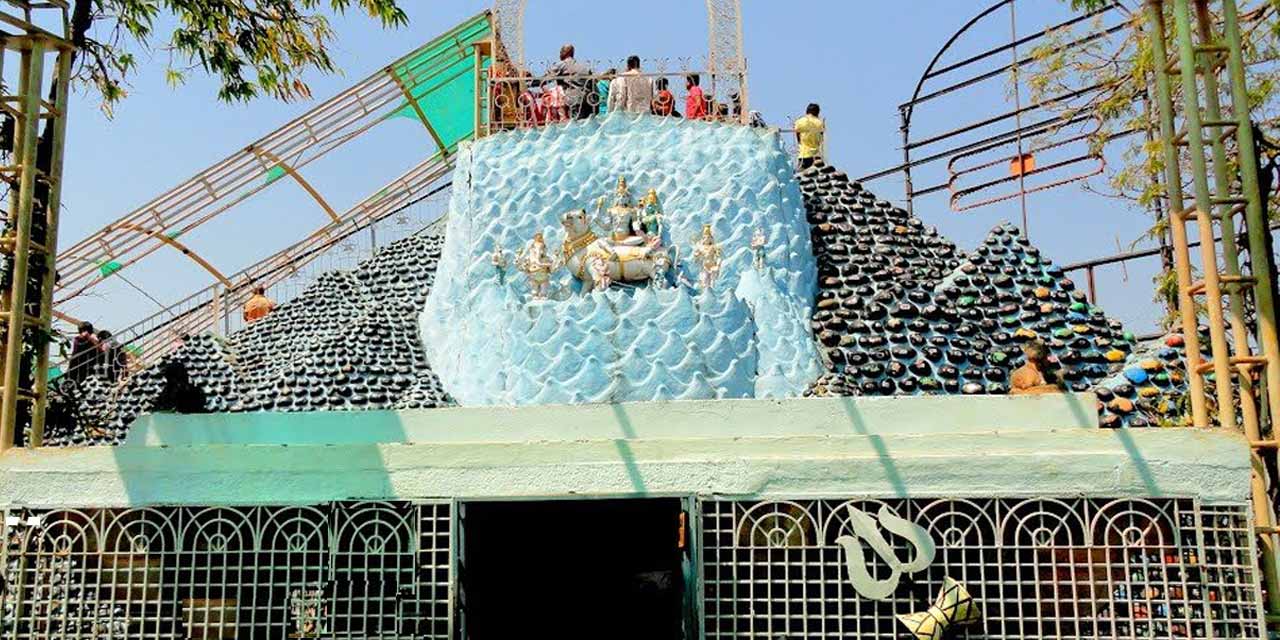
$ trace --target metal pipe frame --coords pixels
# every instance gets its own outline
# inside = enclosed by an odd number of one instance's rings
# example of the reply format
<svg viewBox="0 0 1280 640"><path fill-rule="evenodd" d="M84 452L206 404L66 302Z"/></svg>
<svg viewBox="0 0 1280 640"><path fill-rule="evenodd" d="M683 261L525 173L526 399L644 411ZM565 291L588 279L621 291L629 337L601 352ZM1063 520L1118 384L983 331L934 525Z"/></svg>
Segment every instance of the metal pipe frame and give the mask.
<svg viewBox="0 0 1280 640"><path fill-rule="evenodd" d="M264 179L261 158L264 154L296 172L389 118L405 101L401 83L415 85L471 53L469 46L459 40L463 27L472 23L478 15L391 64L397 74L387 74L384 68L273 132L210 167L69 248L65 254L70 264L62 274L58 287L58 302L64 302L92 289L105 279L96 267L107 260L118 261L122 269L133 265L159 248L163 243L135 233L122 233L121 223L139 224L166 233L181 235L210 221L275 183ZM432 45L451 40L458 46L420 61L415 58Z"/></svg>
<svg viewBox="0 0 1280 640"><path fill-rule="evenodd" d="M377 222L385 219L415 202L448 189L450 185L446 179L452 170L451 157L436 156L425 161L370 195L342 215L339 222L326 226L296 243L228 277L225 285L210 285L116 333L115 339L140 348L139 359L144 363L156 361L172 350L174 336L196 333L210 327L210 312L215 296L221 295L223 309L230 309L243 304L257 285L270 286L306 265L332 247Z"/></svg>
<svg viewBox="0 0 1280 640"><path fill-rule="evenodd" d="M31 24L31 7L26 8L22 19L0 12L0 21L21 28L25 33L0 35L0 70L10 52L18 52L21 60L17 96L5 96L7 110L14 118L13 165L7 169L16 176L7 213L13 235L3 242L12 259L11 279L0 295L0 321L4 325L3 379L0 383L0 453L17 444L19 402L31 402L31 442L41 440L47 395L48 342L52 315L51 301L61 188L72 48L69 41ZM53 84L56 96L54 105L43 98L45 65L48 54L54 56ZM48 172L37 170L38 150L42 142L39 123L45 121L50 151ZM34 349L34 367L30 389L21 387L26 348ZM28 278L31 266L38 263L44 268L33 300L29 298ZM40 244L32 239L36 208L42 211L45 236ZM65 20L66 5L53 2L38 7L60 9ZM48 188L43 202L36 202L36 188ZM30 314L34 305L36 316Z"/></svg>
<svg viewBox="0 0 1280 640"><path fill-rule="evenodd" d="M1042 109L1045 105L1063 100L1083 97L1107 88L1099 84L1081 88L978 121L968 123L923 139L912 139L913 116L917 107L999 76L1034 61L1034 55L1018 56L1019 47L1032 46L1057 31L1072 27L1100 15L1115 11L1128 12L1119 2L1072 18L1024 36L1013 34L1008 42L981 51L955 62L940 66L941 59L964 34L1000 9L1013 5L1018 0L999 0L977 14L953 33L933 57L918 81L910 99L898 106L904 159L900 165L858 178L863 182L901 172L904 180L905 207L914 214L914 200L918 197L950 188L951 181L923 189L916 188L912 169L995 144L1030 137L1077 124L1091 117L1087 115L1064 119L1056 116L1024 125L1020 123L1007 131L972 142L952 142L959 136ZM1011 62L964 76L940 88L925 93L925 86L931 80L966 70L999 54L1011 51L1014 57ZM1122 23L1089 33L1053 48L1055 52L1074 49L1121 31L1128 25ZM1098 154L1085 153L1051 167L1058 170L1095 159ZM1036 190L1043 191L1097 174L1096 168L1068 179L1055 181ZM913 151L939 145L943 147L922 158L913 158ZM1007 199L998 198L979 202L977 207ZM964 191L964 195L992 185L981 185ZM1135 131L1122 131L1112 137L1129 135Z"/></svg>

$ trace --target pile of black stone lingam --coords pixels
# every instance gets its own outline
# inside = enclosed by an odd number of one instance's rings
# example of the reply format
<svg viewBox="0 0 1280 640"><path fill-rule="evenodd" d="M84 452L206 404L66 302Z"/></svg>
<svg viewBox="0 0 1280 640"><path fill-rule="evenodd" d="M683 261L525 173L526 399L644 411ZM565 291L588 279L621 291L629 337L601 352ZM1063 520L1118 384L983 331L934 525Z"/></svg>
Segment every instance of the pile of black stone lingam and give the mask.
<svg viewBox="0 0 1280 640"><path fill-rule="evenodd" d="M1087 391L1122 370L1135 348L1133 336L1089 302L1068 277L1011 225L996 226L978 249L962 257L951 243L902 210L881 201L833 167L819 164L799 175L819 269L819 291L812 326L828 369L810 388L809 395L1007 394L1010 373L1024 362L1020 347L1031 338L1044 341L1060 365L1062 378L1072 390ZM1107 426L1125 426L1129 420L1123 415ZM1148 420L1134 420L1132 426L1144 426Z"/></svg>
<svg viewBox="0 0 1280 640"><path fill-rule="evenodd" d="M430 231L388 245L352 272L329 272L320 277L301 294L226 339L208 334L190 337L162 362L130 376L123 385L114 386L96 375L81 385L62 379L55 382L50 411L58 418L47 421L46 442L51 445L115 444L125 438L127 426L139 415L151 410L164 385L164 363L176 360L184 365L193 384L204 392L206 412L397 409L430 408L453 403L428 365L417 335L416 321L432 285L444 237Z"/></svg>

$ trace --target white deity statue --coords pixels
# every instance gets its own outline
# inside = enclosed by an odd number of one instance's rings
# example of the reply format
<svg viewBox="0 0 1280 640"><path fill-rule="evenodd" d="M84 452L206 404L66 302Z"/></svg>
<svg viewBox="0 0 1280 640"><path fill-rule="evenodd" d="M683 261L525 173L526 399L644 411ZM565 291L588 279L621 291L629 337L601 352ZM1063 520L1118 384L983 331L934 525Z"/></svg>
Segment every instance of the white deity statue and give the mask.
<svg viewBox="0 0 1280 640"><path fill-rule="evenodd" d="M499 279L499 284L505 284L506 271L509 263L509 258L505 250L499 246L493 250L490 260L496 271Z"/></svg>
<svg viewBox="0 0 1280 640"><path fill-rule="evenodd" d="M754 230L750 244L753 254L753 266L758 270L763 270L765 263L765 253L764 249L767 243L767 239L762 228L758 227Z"/></svg>
<svg viewBox="0 0 1280 640"><path fill-rule="evenodd" d="M646 239L640 217L636 208L633 204L625 178L619 176L612 205L605 211L606 215L603 221L605 227L609 232L609 239L614 245L627 246L640 246L646 243ZM599 208L603 206L604 197L598 201L597 214L599 216Z"/></svg>
<svg viewBox="0 0 1280 640"><path fill-rule="evenodd" d="M702 234L699 240L695 243L692 254L700 267L699 280L699 287L704 290L710 290L714 284L720 273L723 260L723 253L719 244L715 242L711 229L711 225L707 224L703 228Z"/></svg>
<svg viewBox="0 0 1280 640"><path fill-rule="evenodd" d="M559 266L558 260L548 252L542 233L537 231L531 241L516 254L514 263L517 269L526 275L531 291L534 300L543 300L548 297L551 275Z"/></svg>

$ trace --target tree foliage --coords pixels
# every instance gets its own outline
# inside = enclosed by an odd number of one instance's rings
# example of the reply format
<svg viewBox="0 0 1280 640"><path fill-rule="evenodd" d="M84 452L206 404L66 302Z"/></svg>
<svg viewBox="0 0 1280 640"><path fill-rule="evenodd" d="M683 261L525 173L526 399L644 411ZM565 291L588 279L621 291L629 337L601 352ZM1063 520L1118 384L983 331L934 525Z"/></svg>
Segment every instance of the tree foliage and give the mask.
<svg viewBox="0 0 1280 640"><path fill-rule="evenodd" d="M1087 116L1092 128L1090 150L1107 156L1109 166L1104 183L1088 182L1085 189L1127 201L1147 216L1165 195L1162 183L1164 163L1159 134L1158 107L1148 96L1154 92L1154 73L1160 61L1155 61L1145 3L1126 3L1133 9L1124 28L1107 37L1085 38L1103 32L1103 17L1052 33L1031 52L1032 63L1022 70L1021 80L1029 87L1032 101L1044 104L1066 121ZM1271 138L1280 119L1280 87L1277 83L1277 62L1280 58L1280 0L1240 0L1240 19L1251 111L1254 119ZM1156 276L1157 299L1171 308L1177 289L1169 272ZM1168 233L1168 219L1154 216L1146 233L1134 242L1159 239ZM1112 0L1062 0L1078 11L1095 11L1113 4ZM1172 2L1166 2L1167 53L1174 56ZM1182 103L1181 84L1176 81L1171 85L1175 106ZM1187 153L1181 155L1188 164L1181 173L1188 182L1192 175ZM1235 158L1234 148L1228 148L1228 157ZM1191 194L1190 184L1184 184L1184 193ZM1077 93L1083 86L1097 89ZM1220 80L1226 92L1225 73ZM1224 93L1223 105L1231 103Z"/></svg>
<svg viewBox="0 0 1280 640"><path fill-rule="evenodd" d="M311 96L303 75L310 71L329 73L337 70L327 50L335 35L328 17L357 9L389 29L407 24L407 16L394 0L75 0L71 22L72 39L79 48L74 80L97 89L107 114L126 95L130 79L139 69L141 59L160 53L165 59L165 77L172 85L180 85L193 71L208 74L220 82L216 98L230 102L267 96L286 101Z"/></svg>

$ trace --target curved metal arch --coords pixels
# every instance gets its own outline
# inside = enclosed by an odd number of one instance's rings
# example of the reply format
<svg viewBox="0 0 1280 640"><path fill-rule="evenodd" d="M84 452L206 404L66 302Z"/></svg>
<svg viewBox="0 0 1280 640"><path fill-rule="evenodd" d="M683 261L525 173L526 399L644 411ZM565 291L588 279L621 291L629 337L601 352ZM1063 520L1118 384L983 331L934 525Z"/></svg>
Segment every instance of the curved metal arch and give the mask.
<svg viewBox="0 0 1280 640"><path fill-rule="evenodd" d="M233 287L231 281L211 264L184 244L175 239L153 229L149 229L140 225L131 223L116 223L115 228L130 230L147 235L173 247L214 276L220 283L229 288Z"/></svg>
<svg viewBox="0 0 1280 640"><path fill-rule="evenodd" d="M294 168L277 155L265 149L252 145L246 148L262 160L268 171L277 166L296 181L319 205L334 223L338 223L342 220L335 211L311 184ZM417 109L417 104L396 76L395 82L410 98L410 103ZM436 141L440 145L439 138L435 136Z"/></svg>
<svg viewBox="0 0 1280 640"><path fill-rule="evenodd" d="M975 16L967 22L949 38L933 57L918 81L910 100L903 106L903 127L909 129L912 113L925 83L934 75L935 67L942 57L959 38L971 28L989 15L1017 0L1000 0Z"/></svg>
<svg viewBox="0 0 1280 640"><path fill-rule="evenodd" d="M937 65L941 59L960 38L974 26L993 13L1017 1L1018 0L999 0L973 17L955 32L948 39L933 57L921 75L912 93L911 99L901 106L903 127L909 128L915 105L919 100L921 92L926 82L936 75L940 75L955 65L951 65L935 73ZM1117 1L1098 9L1081 15L1073 19L1072 23L1079 22L1110 10L1119 10L1127 15L1131 13L1121 2Z"/></svg>

